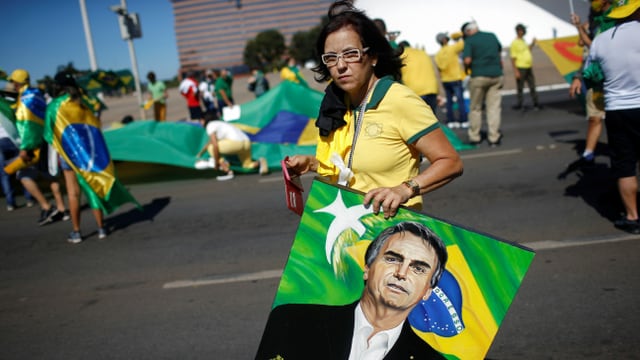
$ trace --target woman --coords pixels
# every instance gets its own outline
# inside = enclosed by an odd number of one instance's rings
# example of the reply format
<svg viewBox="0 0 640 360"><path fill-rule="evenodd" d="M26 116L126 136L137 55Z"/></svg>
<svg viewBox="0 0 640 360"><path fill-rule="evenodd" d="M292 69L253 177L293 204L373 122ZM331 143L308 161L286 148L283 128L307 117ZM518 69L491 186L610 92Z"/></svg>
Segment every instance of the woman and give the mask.
<svg viewBox="0 0 640 360"><path fill-rule="evenodd" d="M103 213L109 214L124 203L131 202L141 207L115 176L115 168L101 131L100 121L95 115L93 110L84 102L81 89L70 72L62 71L54 76L56 97L48 104L45 119L44 139L55 148L59 156L60 165L66 182L73 230L67 239L68 243L77 244L84 240L80 232L80 190L84 192L98 226L98 239L107 237Z"/></svg>
<svg viewBox="0 0 640 360"><path fill-rule="evenodd" d="M69 159L63 156L64 151L62 146L63 138L59 128L64 126L61 121L56 128L58 112L62 112L74 126L83 123L85 117L94 117L91 111L82 101L82 93L71 73L63 71L56 74L54 78L56 97L50 104L47 109L46 124L44 137L49 143L54 145L59 153L59 163L66 183L70 214L73 229L66 240L70 243L77 244L83 241L80 229L80 221L81 213L80 204L81 188L74 169L70 164ZM92 211L98 227L98 239L106 238L107 234L104 224L104 217L102 211L93 207Z"/></svg>
<svg viewBox="0 0 640 360"><path fill-rule="evenodd" d="M422 194L435 190L462 174L463 168L461 160L441 129L434 114L420 98L408 88L396 82L400 77L401 60L377 28L373 21L346 1L338 1L329 8L329 23L321 31L316 46L317 53L322 55L318 66L314 70L317 81L332 80L326 90L316 125L320 132L316 156L298 155L289 158L287 166L300 175L312 170L335 181L365 193L364 205L371 205L376 214L383 211L385 218L395 215L399 206L403 204L416 210L422 209ZM421 156L430 161L430 166L420 173Z"/></svg>

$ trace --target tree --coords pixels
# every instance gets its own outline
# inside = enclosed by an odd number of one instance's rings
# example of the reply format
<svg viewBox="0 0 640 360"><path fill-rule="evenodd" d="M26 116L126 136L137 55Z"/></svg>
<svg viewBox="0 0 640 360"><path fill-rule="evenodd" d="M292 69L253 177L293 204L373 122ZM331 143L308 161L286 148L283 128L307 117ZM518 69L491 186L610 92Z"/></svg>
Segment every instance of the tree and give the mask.
<svg viewBox="0 0 640 360"><path fill-rule="evenodd" d="M303 32L298 32L293 35L289 49L289 54L295 58L297 63L304 63L315 58L315 38L312 36L310 31Z"/></svg>
<svg viewBox="0 0 640 360"><path fill-rule="evenodd" d="M277 67L279 60L284 53L286 49L284 36L277 30L272 29L258 33L255 38L248 41L245 47L243 58L246 65L252 68L257 68L269 71Z"/></svg>
<svg viewBox="0 0 640 360"><path fill-rule="evenodd" d="M320 24L319 24L307 31L298 32L294 34L288 51L294 57L298 63L304 63L311 60L315 60L320 56L316 52L315 48L317 40L322 29L329 20L327 16L322 16Z"/></svg>

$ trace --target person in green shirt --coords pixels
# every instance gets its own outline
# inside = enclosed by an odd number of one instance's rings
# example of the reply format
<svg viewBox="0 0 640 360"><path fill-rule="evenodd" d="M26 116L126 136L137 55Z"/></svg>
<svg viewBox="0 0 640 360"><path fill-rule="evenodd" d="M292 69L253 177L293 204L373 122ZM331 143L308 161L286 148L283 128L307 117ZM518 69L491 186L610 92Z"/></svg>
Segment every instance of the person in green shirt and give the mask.
<svg viewBox="0 0 640 360"><path fill-rule="evenodd" d="M469 143L478 144L482 141L481 130L483 106L486 106L486 113L488 129L487 139L491 147L500 146L502 135L500 130L501 120L501 98L500 89L503 84L503 67L501 55L502 47L495 34L488 32L480 31L476 22L470 22L463 25L464 41L463 57L465 66L471 69L471 77L469 82L470 100L470 106L468 136Z"/></svg>
<svg viewBox="0 0 640 360"><path fill-rule="evenodd" d="M149 93L149 100L152 104L154 113L154 119L157 121L166 121L166 100L168 97L168 93L164 82L157 79L154 72L150 71L147 75L147 78L149 82L147 86Z"/></svg>
<svg viewBox="0 0 640 360"><path fill-rule="evenodd" d="M215 88L215 92L218 102L218 108L221 112L224 107L230 107L234 105L234 101L231 84L232 86L233 79L230 73L226 68L221 70L214 70L214 74L216 75Z"/></svg>

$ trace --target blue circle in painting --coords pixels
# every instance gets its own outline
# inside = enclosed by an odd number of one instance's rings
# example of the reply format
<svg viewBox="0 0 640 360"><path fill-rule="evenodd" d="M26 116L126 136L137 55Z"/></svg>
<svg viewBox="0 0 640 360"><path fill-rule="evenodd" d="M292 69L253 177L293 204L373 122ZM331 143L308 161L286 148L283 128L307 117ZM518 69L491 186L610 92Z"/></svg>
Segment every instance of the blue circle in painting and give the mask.
<svg viewBox="0 0 640 360"><path fill-rule="evenodd" d="M449 271L445 270L436 288L432 292L426 301L421 301L411 312L409 316L410 324L417 329L424 332L430 332L443 337L450 337L455 336L465 329L462 317L462 310L463 300L460 286L455 278Z"/></svg>
<svg viewBox="0 0 640 360"><path fill-rule="evenodd" d="M83 171L98 172L103 171L110 163L110 159L109 152L100 129L87 124L75 123L66 126L63 131L61 138L61 144L64 151L72 163L78 168Z"/></svg>

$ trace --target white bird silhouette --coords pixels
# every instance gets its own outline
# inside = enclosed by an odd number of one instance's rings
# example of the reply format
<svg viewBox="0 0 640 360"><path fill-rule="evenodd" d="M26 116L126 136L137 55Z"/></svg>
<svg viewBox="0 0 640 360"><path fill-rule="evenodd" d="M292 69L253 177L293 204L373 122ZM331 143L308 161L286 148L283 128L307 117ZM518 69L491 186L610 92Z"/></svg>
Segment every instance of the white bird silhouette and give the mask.
<svg viewBox="0 0 640 360"><path fill-rule="evenodd" d="M313 212L321 212L330 214L335 217L328 229L325 244L326 257L329 264L331 264L331 254L335 243L339 235L345 230L352 228L360 237L364 234L366 230L365 226L358 220L364 215L373 213L372 208L367 208L361 204L347 208L345 205L341 195L340 189L337 193L336 199L329 205Z"/></svg>

